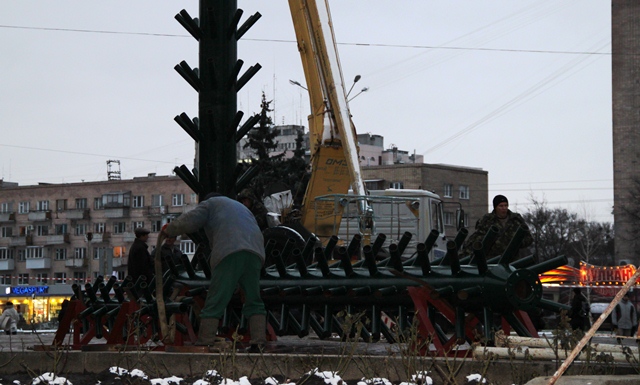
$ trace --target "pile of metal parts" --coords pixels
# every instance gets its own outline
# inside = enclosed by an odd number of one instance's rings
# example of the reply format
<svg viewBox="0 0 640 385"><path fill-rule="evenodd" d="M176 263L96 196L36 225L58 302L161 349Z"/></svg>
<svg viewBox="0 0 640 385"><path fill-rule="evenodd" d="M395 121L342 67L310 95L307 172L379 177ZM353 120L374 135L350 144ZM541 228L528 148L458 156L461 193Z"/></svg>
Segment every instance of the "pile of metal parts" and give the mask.
<svg viewBox="0 0 640 385"><path fill-rule="evenodd" d="M428 254L439 234L434 230L425 241L418 244L417 252L410 256L402 255L412 235L406 232L397 244L393 243L386 250L389 256L381 260L376 258L386 237L381 234L370 244L362 246L362 237L356 236L346 245L338 246L338 238L334 236L324 248L311 239L301 250L289 241L282 247L267 241L268 263L263 272L260 284L262 296L268 312L269 339L273 340L282 335L297 335L302 338L312 333L321 339L337 336L371 342L384 340L390 343L411 342L420 354L457 355L464 343L480 342L492 345L495 330L515 331L520 336L538 336L526 312L537 309L559 311L568 307L542 298L542 287L537 275L566 264L566 257L561 257L535 264L533 256L515 260L523 234L519 230L502 256L488 260L484 257L483 242L488 245L497 235L497 229L492 229L483 241L474 246L474 255L460 258L458 252L467 234L465 229L447 244L447 255L439 260L429 261ZM200 311L206 297L211 272L205 254L197 254L191 261L185 256L181 265L172 264L163 278L163 295L168 320L175 334L168 339L160 333L154 282L124 280L118 283L113 276L106 282L100 277L93 285L73 286L74 296L65 306L54 343L74 349L87 349L90 342L94 350L99 344L113 347L140 346L156 340L155 349L161 350L168 346L190 346L196 339ZM219 333L230 338L234 332L248 336L246 320L241 316L242 296L239 292L228 306ZM72 342L64 342L69 334ZM289 266L283 261L295 261Z"/></svg>

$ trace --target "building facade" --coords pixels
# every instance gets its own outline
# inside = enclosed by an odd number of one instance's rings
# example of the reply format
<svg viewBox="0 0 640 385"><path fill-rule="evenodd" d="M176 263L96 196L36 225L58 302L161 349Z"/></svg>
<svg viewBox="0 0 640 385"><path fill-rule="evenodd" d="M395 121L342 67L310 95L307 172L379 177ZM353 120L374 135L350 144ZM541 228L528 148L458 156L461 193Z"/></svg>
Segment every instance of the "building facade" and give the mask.
<svg viewBox="0 0 640 385"><path fill-rule="evenodd" d="M640 113L640 99L636 98L640 91L640 58L633 53L640 51L640 3L626 0L612 0L612 83L613 151L614 205L615 261L631 263L637 266L640 262L637 251L640 244L637 234L637 220L628 210L637 210L637 200L631 192L640 186Z"/></svg>
<svg viewBox="0 0 640 385"><path fill-rule="evenodd" d="M62 300L71 296L71 284L84 285L95 280L98 275L106 276L115 275L120 281L127 275L128 251L134 239L134 228L147 227L151 232L148 243L150 251L155 244L162 225L181 214L194 208L197 203L197 196L178 177L149 175L145 177L122 180L61 184L43 184L31 186L19 186L14 183L0 183L0 303L8 300L17 301L21 306L26 318L35 322L45 322L55 316ZM192 256L196 246L189 240L180 240L180 246L184 253Z"/></svg>
<svg viewBox="0 0 640 385"><path fill-rule="evenodd" d="M457 233L456 226L457 209L462 208L465 214L463 218L465 227L469 227L470 232L473 232L476 221L488 212L488 172L483 169L439 164L410 163L406 164L397 164L363 167L363 174L368 190L379 190L388 188L411 189L424 189L438 194L444 203L444 217L446 236L453 236Z"/></svg>

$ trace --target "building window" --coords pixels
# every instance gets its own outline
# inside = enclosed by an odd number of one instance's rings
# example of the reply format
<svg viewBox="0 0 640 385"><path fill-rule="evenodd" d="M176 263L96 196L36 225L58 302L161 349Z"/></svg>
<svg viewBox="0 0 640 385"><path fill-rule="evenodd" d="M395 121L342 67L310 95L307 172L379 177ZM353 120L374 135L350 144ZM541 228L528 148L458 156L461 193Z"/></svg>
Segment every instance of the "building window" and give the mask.
<svg viewBox="0 0 640 385"><path fill-rule="evenodd" d="M66 260L67 258L67 249L65 248L56 248L55 255L55 259L58 260Z"/></svg>
<svg viewBox="0 0 640 385"><path fill-rule="evenodd" d="M130 207L131 193L129 192L121 192L117 193L110 193L102 195L102 200L104 207L112 208L115 207Z"/></svg>
<svg viewBox="0 0 640 385"><path fill-rule="evenodd" d="M143 228L144 226L144 222L142 221L135 221L133 222L132 223L132 230L135 230L137 228Z"/></svg>
<svg viewBox="0 0 640 385"><path fill-rule="evenodd" d="M75 229L75 235L85 235L87 231L87 224L85 223L77 223Z"/></svg>
<svg viewBox="0 0 640 385"><path fill-rule="evenodd" d="M65 211L67 208L67 200L65 199L58 199L60 200L56 200L56 211L60 212L61 211Z"/></svg>
<svg viewBox="0 0 640 385"><path fill-rule="evenodd" d="M86 209L87 207L87 199L85 198L76 198L75 201L75 205L76 209Z"/></svg>
<svg viewBox="0 0 640 385"><path fill-rule="evenodd" d="M29 274L27 273L21 273L19 274L18 275L18 285L28 285L29 283Z"/></svg>
<svg viewBox="0 0 640 385"><path fill-rule="evenodd" d="M197 204L198 202L198 197L196 193L191 193L190 196L190 203L193 204Z"/></svg>
<svg viewBox="0 0 640 385"><path fill-rule="evenodd" d="M116 278L117 276L117 280L121 281L125 279L126 273L126 271L117 271L116 274L117 272Z"/></svg>
<svg viewBox="0 0 640 385"><path fill-rule="evenodd" d="M0 248L0 260L4 260L13 259L13 250L9 248Z"/></svg>
<svg viewBox="0 0 640 385"><path fill-rule="evenodd" d="M162 222L160 221L152 221L151 224L151 231L154 232L160 232L162 226Z"/></svg>
<svg viewBox="0 0 640 385"><path fill-rule="evenodd" d="M45 211L49 210L49 202L48 200L44 200L42 201L38 201L37 204L37 211Z"/></svg>
<svg viewBox="0 0 640 385"><path fill-rule="evenodd" d="M140 208L144 207L144 197L143 195L133 196L133 207L136 208Z"/></svg>
<svg viewBox="0 0 640 385"><path fill-rule="evenodd" d="M66 284L66 272L55 272L54 275L54 279L52 283L53 284Z"/></svg>
<svg viewBox="0 0 640 385"><path fill-rule="evenodd" d="M464 227L468 227L469 225L469 216L466 212L463 217L463 221L464 221L463 225Z"/></svg>
<svg viewBox="0 0 640 385"><path fill-rule="evenodd" d="M106 256L106 247L95 247L93 253L93 259L99 259Z"/></svg>
<svg viewBox="0 0 640 385"><path fill-rule="evenodd" d="M30 204L31 203L27 201L25 202L20 202L19 204L18 213L22 214L29 213Z"/></svg>
<svg viewBox="0 0 640 385"><path fill-rule="evenodd" d="M103 201L101 197L97 198L94 198L94 209L96 210L100 210L104 208L103 203Z"/></svg>
<svg viewBox="0 0 640 385"><path fill-rule="evenodd" d="M444 212L444 225L447 226L453 226L454 224L454 217L453 213L449 212Z"/></svg>
<svg viewBox="0 0 640 385"><path fill-rule="evenodd" d="M13 234L12 227L3 227L1 228L0 229L0 237L5 238L12 237Z"/></svg>
<svg viewBox="0 0 640 385"><path fill-rule="evenodd" d="M121 234L125 232L126 230L126 223L124 222L115 222L113 225L113 233L116 234Z"/></svg>
<svg viewBox="0 0 640 385"><path fill-rule="evenodd" d="M25 261L25 249L17 249L17 260L20 261Z"/></svg>
<svg viewBox="0 0 640 385"><path fill-rule="evenodd" d="M67 224L56 224L55 227L55 234L58 235L63 235L68 233L68 228Z"/></svg>
<svg viewBox="0 0 640 385"><path fill-rule="evenodd" d="M0 213L10 213L11 211L11 203L6 202L0 204Z"/></svg>
<svg viewBox="0 0 640 385"><path fill-rule="evenodd" d="M26 252L26 258L29 259L39 259L45 257L44 248L42 247L27 247Z"/></svg>
<svg viewBox="0 0 640 385"><path fill-rule="evenodd" d="M454 197L453 196L453 185L449 184L445 184L444 186L444 190L443 197L450 198Z"/></svg>
<svg viewBox="0 0 640 385"><path fill-rule="evenodd" d="M403 182L391 182L390 184L390 188L395 189L403 189Z"/></svg>
<svg viewBox="0 0 640 385"><path fill-rule="evenodd" d="M12 278L10 274L6 274L8 275L0 275L0 285L4 285L11 286L12 284Z"/></svg>
<svg viewBox="0 0 640 385"><path fill-rule="evenodd" d="M121 258L126 256L126 248L123 246L115 246L117 247L113 247L113 257L116 258Z"/></svg>
<svg viewBox="0 0 640 385"><path fill-rule="evenodd" d="M48 226L46 225L37 225L36 228L36 235L39 236L47 236L48 234Z"/></svg>
<svg viewBox="0 0 640 385"><path fill-rule="evenodd" d="M152 195L152 206L154 207L158 207L163 205L163 196L161 195L154 195L156 194Z"/></svg>
<svg viewBox="0 0 640 385"><path fill-rule="evenodd" d="M182 253L187 254L195 254L196 245L193 241L189 240L185 240L187 241L181 241L179 246Z"/></svg>
<svg viewBox="0 0 640 385"><path fill-rule="evenodd" d="M94 223L94 232L97 233L101 234L105 232L105 224L104 222Z"/></svg>
<svg viewBox="0 0 640 385"><path fill-rule="evenodd" d="M36 276L36 283L39 285L47 285L48 281L48 274L46 273L37 273Z"/></svg>
<svg viewBox="0 0 640 385"><path fill-rule="evenodd" d="M464 199L468 200L469 198L469 186L467 186L461 185L459 188L459 199Z"/></svg>
<svg viewBox="0 0 640 385"><path fill-rule="evenodd" d="M184 194L172 194L172 206L183 206L184 204Z"/></svg>
<svg viewBox="0 0 640 385"><path fill-rule="evenodd" d="M86 281L86 272L75 272L74 271L73 276L74 283L84 285Z"/></svg>
<svg viewBox="0 0 640 385"><path fill-rule="evenodd" d="M86 250L88 250L84 247L76 247L74 250L74 259L85 259L86 255Z"/></svg>

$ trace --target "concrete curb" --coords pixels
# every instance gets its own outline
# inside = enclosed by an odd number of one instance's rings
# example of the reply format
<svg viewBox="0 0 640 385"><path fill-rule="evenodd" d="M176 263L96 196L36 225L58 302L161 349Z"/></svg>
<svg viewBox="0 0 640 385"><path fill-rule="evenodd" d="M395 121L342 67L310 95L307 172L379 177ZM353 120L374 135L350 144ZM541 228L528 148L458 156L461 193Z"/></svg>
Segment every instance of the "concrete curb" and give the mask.
<svg viewBox="0 0 640 385"><path fill-rule="evenodd" d="M633 385L640 384L640 375L613 376L609 375L600 376L592 375L586 376L574 376L560 377L556 383L558 385ZM546 385L552 376L542 377L536 378L526 383L526 385Z"/></svg>

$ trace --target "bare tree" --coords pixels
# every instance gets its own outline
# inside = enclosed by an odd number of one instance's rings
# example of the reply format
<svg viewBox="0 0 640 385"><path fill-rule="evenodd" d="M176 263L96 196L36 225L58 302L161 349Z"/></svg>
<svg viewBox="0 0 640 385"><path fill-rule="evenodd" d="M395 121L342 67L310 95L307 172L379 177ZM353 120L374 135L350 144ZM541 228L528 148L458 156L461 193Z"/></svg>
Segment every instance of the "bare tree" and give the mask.
<svg viewBox="0 0 640 385"><path fill-rule="evenodd" d="M545 200L538 200L532 196L533 208L526 212L523 216L529 227L533 237L534 241L533 245L535 254L539 260L547 260L561 255L570 256L572 251L570 245L576 240L576 228L575 223L577 219L577 214L573 213L569 213L566 209L557 208L553 209L549 208Z"/></svg>
<svg viewBox="0 0 640 385"><path fill-rule="evenodd" d="M613 229L611 223L607 222L600 223L586 220L579 220L576 224L575 242L571 245L576 257L588 263L600 265L608 265L613 264Z"/></svg>

